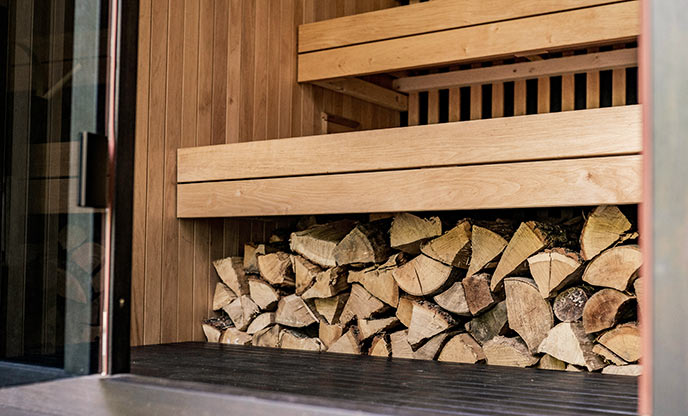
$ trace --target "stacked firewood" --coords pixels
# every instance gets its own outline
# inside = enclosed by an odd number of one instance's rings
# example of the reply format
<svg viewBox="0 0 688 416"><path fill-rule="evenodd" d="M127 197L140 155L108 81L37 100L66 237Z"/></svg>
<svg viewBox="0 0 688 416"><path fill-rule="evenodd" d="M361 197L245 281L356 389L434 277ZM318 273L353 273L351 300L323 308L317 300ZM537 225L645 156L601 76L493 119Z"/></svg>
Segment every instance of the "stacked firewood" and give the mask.
<svg viewBox="0 0 688 416"><path fill-rule="evenodd" d="M643 286L638 274L642 259L635 241L638 237L626 215L617 206L601 206L580 215L567 218L528 221L464 219L447 224L438 218L403 213L372 221L341 220L312 226L292 233L288 238L272 237L270 243L245 245L244 256L225 258L213 262L222 282L217 285L212 307L223 315L202 324L209 341L237 344L392 357L554 369L639 375L640 337L637 321L637 298Z"/></svg>

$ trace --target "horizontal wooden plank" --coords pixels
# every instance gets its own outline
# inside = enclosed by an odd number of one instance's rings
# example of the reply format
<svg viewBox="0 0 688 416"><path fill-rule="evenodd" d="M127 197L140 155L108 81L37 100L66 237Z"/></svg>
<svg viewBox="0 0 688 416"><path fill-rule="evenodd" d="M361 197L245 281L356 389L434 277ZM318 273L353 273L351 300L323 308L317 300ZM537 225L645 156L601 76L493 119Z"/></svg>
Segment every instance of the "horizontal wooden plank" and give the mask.
<svg viewBox="0 0 688 416"><path fill-rule="evenodd" d="M639 105L578 111L407 127L285 139L178 149L178 182L193 182L364 171L518 161L629 154L641 152L641 110Z"/></svg>
<svg viewBox="0 0 688 416"><path fill-rule="evenodd" d="M618 0L489 0L485 1L465 0L433 0L433 1L391 8L300 25L298 36L298 49L299 53L382 40L499 21L610 3Z"/></svg>
<svg viewBox="0 0 688 416"><path fill-rule="evenodd" d="M397 111L408 111L408 97L403 94L357 78L346 78L342 79L327 80L314 82L315 85L347 95Z"/></svg>
<svg viewBox="0 0 688 416"><path fill-rule="evenodd" d="M394 89L407 93L439 89L454 88L478 84L498 82L505 82L517 80L575 73L581 73L593 70L619 69L637 66L638 62L638 52L636 48L618 50L557 58L544 60L455 71L425 75L400 78L394 81Z"/></svg>
<svg viewBox="0 0 688 416"><path fill-rule="evenodd" d="M443 31L300 54L298 58L298 82L308 82L325 79L395 71L414 68L445 65L487 59L493 59L528 53L530 51L550 51L567 48L631 40L638 36L640 29L638 0L606 5L500 22Z"/></svg>
<svg viewBox="0 0 688 416"><path fill-rule="evenodd" d="M641 179L642 157L638 155L546 161L374 172L183 184L178 186L177 216L181 218L354 213L540 207L639 203L641 199Z"/></svg>

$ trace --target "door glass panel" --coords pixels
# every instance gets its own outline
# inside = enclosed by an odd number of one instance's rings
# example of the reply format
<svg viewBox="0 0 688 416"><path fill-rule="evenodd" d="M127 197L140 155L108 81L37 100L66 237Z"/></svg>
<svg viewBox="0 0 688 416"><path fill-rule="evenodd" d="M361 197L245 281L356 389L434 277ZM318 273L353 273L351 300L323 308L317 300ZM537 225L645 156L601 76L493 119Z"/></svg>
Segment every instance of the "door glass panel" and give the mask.
<svg viewBox="0 0 688 416"><path fill-rule="evenodd" d="M0 74L3 101L1 123L3 167L1 240L2 258L2 278L0 286L0 359L61 368L72 374L85 374L98 371L98 356L101 333L101 274L103 262L104 209L78 206L83 188L80 183L89 179L82 174L82 138L84 132L105 135L107 2L96 0L0 0L0 44L3 62Z"/></svg>

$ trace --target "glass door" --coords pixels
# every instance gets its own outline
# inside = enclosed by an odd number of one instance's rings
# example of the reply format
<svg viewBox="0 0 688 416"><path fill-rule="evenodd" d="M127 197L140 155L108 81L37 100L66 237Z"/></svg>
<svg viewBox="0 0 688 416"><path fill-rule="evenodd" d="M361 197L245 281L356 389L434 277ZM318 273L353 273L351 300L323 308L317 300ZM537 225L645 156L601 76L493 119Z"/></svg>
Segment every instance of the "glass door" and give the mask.
<svg viewBox="0 0 688 416"><path fill-rule="evenodd" d="M97 0L0 0L2 63L0 73L3 103L0 118L3 163L1 240L2 270L0 285L0 360L60 368L71 374L86 374L99 371L103 330L103 297L108 259L108 171L114 144L107 141L108 57L108 2Z"/></svg>

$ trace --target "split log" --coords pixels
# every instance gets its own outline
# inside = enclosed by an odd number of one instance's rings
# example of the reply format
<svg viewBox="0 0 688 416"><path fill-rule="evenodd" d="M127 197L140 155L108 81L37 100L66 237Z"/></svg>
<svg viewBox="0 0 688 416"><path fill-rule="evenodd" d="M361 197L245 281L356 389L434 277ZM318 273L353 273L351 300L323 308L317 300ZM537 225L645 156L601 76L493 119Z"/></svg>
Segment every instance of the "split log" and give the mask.
<svg viewBox="0 0 688 416"><path fill-rule="evenodd" d="M408 341L412 348L416 348L426 340L438 334L447 330L457 323L452 316L433 303L426 301L419 301L413 305L412 315L410 324L408 328Z"/></svg>
<svg viewBox="0 0 688 416"><path fill-rule="evenodd" d="M277 348L280 346L279 340L282 328L278 325L273 325L263 329L255 333L252 338L252 346L270 347Z"/></svg>
<svg viewBox="0 0 688 416"><path fill-rule="evenodd" d="M461 220L458 225L439 237L422 244L420 252L433 259L448 265L466 269L468 266L471 253L471 226L470 222L466 220Z"/></svg>
<svg viewBox="0 0 688 416"><path fill-rule="evenodd" d="M628 365L628 363L603 345L596 343L593 347L593 352L597 354L602 357L605 361L618 366Z"/></svg>
<svg viewBox="0 0 688 416"><path fill-rule="evenodd" d="M450 283L454 275L453 268L421 254L403 265L395 269L392 273L397 284L402 290L411 295L420 296L431 295L443 289L446 285Z"/></svg>
<svg viewBox="0 0 688 416"><path fill-rule="evenodd" d="M334 255L334 251L338 243L356 226L356 222L349 220L343 220L321 225L315 225L305 230L292 233L290 237L290 249L295 252L301 255L310 261L324 267L336 267L336 261Z"/></svg>
<svg viewBox="0 0 688 416"><path fill-rule="evenodd" d="M448 311L463 316L472 316L468 305L463 285L461 282L455 282L450 288L434 297L434 300L439 306Z"/></svg>
<svg viewBox="0 0 688 416"><path fill-rule="evenodd" d="M441 352L438 359L439 361L443 361L472 364L486 359L486 357L481 346L467 333L461 333L453 337L446 343Z"/></svg>
<svg viewBox="0 0 688 416"><path fill-rule="evenodd" d="M537 368L541 369L550 370L566 370L566 363L548 354L544 354L540 359Z"/></svg>
<svg viewBox="0 0 688 416"><path fill-rule="evenodd" d="M340 323L347 324L355 318L364 319L368 319L374 315L382 312L386 309L386 305L367 291L360 284L353 284L351 290L349 298L340 317Z"/></svg>
<svg viewBox="0 0 688 416"><path fill-rule="evenodd" d="M537 254L527 259L531 275L532 275L543 298L549 298L555 295L557 291L579 278L582 271L582 260L579 254L570 250L562 248L554 248Z"/></svg>
<svg viewBox="0 0 688 416"><path fill-rule="evenodd" d="M278 303L275 319L277 323L291 327L305 327L318 322L318 320L313 312L305 302L301 298L296 295L289 295L280 299Z"/></svg>
<svg viewBox="0 0 688 416"><path fill-rule="evenodd" d="M224 309L231 319L237 329L242 331L246 330L251 322L260 312L259 306L255 304L250 297L246 295L242 295L237 298L227 306Z"/></svg>
<svg viewBox="0 0 688 416"><path fill-rule="evenodd" d="M625 365L623 366L612 365L605 367L602 371L603 375L604 374L624 375L629 376L640 376L642 373L642 366L638 365Z"/></svg>
<svg viewBox="0 0 688 416"><path fill-rule="evenodd" d="M570 364L569 363L566 367L565 371L570 372L581 372L583 371L583 367L577 366Z"/></svg>
<svg viewBox="0 0 688 416"><path fill-rule="evenodd" d="M395 314L402 324L408 328L410 326L414 304L422 300L422 298L414 296L402 296L399 301L397 309Z"/></svg>
<svg viewBox="0 0 688 416"><path fill-rule="evenodd" d="M560 293L555 299L553 303L553 310L556 317L563 322L574 322L580 320L583 316L584 309L589 299L590 290L584 287L577 286L569 288Z"/></svg>
<svg viewBox="0 0 688 416"><path fill-rule="evenodd" d="M269 326L275 323L275 312L266 312L257 316L249 325L245 333L252 335Z"/></svg>
<svg viewBox="0 0 688 416"><path fill-rule="evenodd" d="M207 342L215 343L219 342L220 337L222 333L219 329L209 324L203 323L202 326L203 331L207 339Z"/></svg>
<svg viewBox="0 0 688 416"><path fill-rule="evenodd" d="M493 291L501 288L502 282L505 277L516 271L519 266L531 256L550 245L553 239L550 235L554 227L532 221L522 223L512 237L504 251L492 277L491 286L490 286Z"/></svg>
<svg viewBox="0 0 688 416"><path fill-rule="evenodd" d="M284 349L289 349L311 351L315 351L319 352L325 349L323 344L320 339L308 337L307 335L293 330L286 329L280 332L280 347Z"/></svg>
<svg viewBox="0 0 688 416"><path fill-rule="evenodd" d="M299 295L303 294L312 284L314 281L316 276L324 270L317 265L298 255L291 255L292 266L295 277L295 293Z"/></svg>
<svg viewBox="0 0 688 416"><path fill-rule="evenodd" d="M295 285L295 280L290 255L283 252L277 252L264 255L258 256L258 266L261 276L268 282L273 285L292 287Z"/></svg>
<svg viewBox="0 0 688 416"><path fill-rule="evenodd" d="M570 364L587 367L589 371L595 371L605 366L604 362L598 355L593 352L593 340L585 332L581 323L567 323L559 324L553 328L542 342L538 348L538 352L548 354L560 360Z"/></svg>
<svg viewBox="0 0 688 416"><path fill-rule="evenodd" d="M344 293L328 298L319 298L314 300L314 307L317 313L325 319L327 323L332 324L337 323L349 298L349 293Z"/></svg>
<svg viewBox="0 0 688 416"><path fill-rule="evenodd" d="M329 350L330 346L340 338L341 338L344 332L344 327L340 324L329 324L324 321L320 321L319 330L319 338Z"/></svg>
<svg viewBox="0 0 688 416"><path fill-rule="evenodd" d="M501 336L496 336L484 344L482 348L488 365L495 365L521 367L526 367L534 365L538 362L538 358L530 353L525 343L519 337L509 338Z"/></svg>
<svg viewBox="0 0 688 416"><path fill-rule="evenodd" d="M399 289L393 275L393 272L397 266L403 263L403 255L399 254L392 255L383 265L375 266L361 270L353 270L349 272L348 283L360 283L363 287L380 300L393 307L397 307L399 299Z"/></svg>
<svg viewBox="0 0 688 416"><path fill-rule="evenodd" d="M357 324L360 334L361 341L364 341L384 331L386 331L398 325L400 321L395 317L387 317L389 318L375 319L358 319Z"/></svg>
<svg viewBox="0 0 688 416"><path fill-rule="evenodd" d="M239 257L229 257L222 259L213 261L213 264L221 280L238 296L249 294L248 279L243 269L243 258Z"/></svg>
<svg viewBox="0 0 688 416"><path fill-rule="evenodd" d="M437 217L433 217L426 219L407 213L401 213L394 216L390 230L390 243L391 247L405 252L411 254L418 254L420 251L420 246L424 241L441 235L442 231L441 220Z"/></svg>
<svg viewBox="0 0 688 416"><path fill-rule="evenodd" d="M386 339L384 335L379 335L373 338L369 352L369 355L374 356L385 357L389 357L391 353L389 344Z"/></svg>
<svg viewBox="0 0 688 416"><path fill-rule="evenodd" d="M258 256L259 256L275 252L277 250L269 245L263 244L248 243L244 245L244 249L243 266L246 273L259 274L258 260Z"/></svg>
<svg viewBox="0 0 688 416"><path fill-rule="evenodd" d="M316 275L314 282L302 295L302 299L325 298L329 298L338 294L348 288L347 277L348 273L345 267L339 266L324 271Z"/></svg>
<svg viewBox="0 0 688 416"><path fill-rule="evenodd" d="M445 342L451 335L448 333L441 333L429 339L428 341L413 352L413 358L423 360L433 360L437 357Z"/></svg>
<svg viewBox="0 0 688 416"><path fill-rule="evenodd" d="M507 313L509 325L515 332L519 334L526 344L531 352L535 352L542 340L546 338L550 330L554 325L554 321L552 309L548 301L542 298L535 283L532 279L515 277L505 279L504 283L506 298Z"/></svg>
<svg viewBox="0 0 688 416"><path fill-rule="evenodd" d="M631 363L638 361L641 357L641 338L639 329L637 323L627 323L618 326L606 332L599 337L598 342L610 350L615 354L625 361Z"/></svg>
<svg viewBox="0 0 688 416"><path fill-rule="evenodd" d="M258 305L261 310L273 310L280 298L279 293L271 286L266 282L260 279L250 278L248 282L249 286L250 295L253 301Z"/></svg>
<svg viewBox="0 0 688 416"><path fill-rule="evenodd" d="M410 345L408 341L408 330L403 330L389 334L391 354L393 358L406 358L413 359L413 350Z"/></svg>
<svg viewBox="0 0 688 416"><path fill-rule="evenodd" d="M247 345L251 344L252 336L245 332L238 330L235 328L227 328L222 334L218 342L222 344L239 345Z"/></svg>
<svg viewBox="0 0 688 416"><path fill-rule="evenodd" d="M612 327L617 324L620 320L632 316L635 304L635 298L615 289L605 288L592 295L586 304L582 315L584 328L586 333L595 333Z"/></svg>
<svg viewBox="0 0 688 416"><path fill-rule="evenodd" d="M333 252L333 254L337 265L361 264L380 263L385 261L389 255L390 250L386 234L383 230L381 224L384 222L375 222L366 224L359 224L352 230L338 243Z"/></svg>
<svg viewBox="0 0 688 416"><path fill-rule="evenodd" d="M641 313L640 309L640 306L643 301L643 279L641 278L637 278L633 283L633 293L635 294L637 302L637 313L639 317Z"/></svg>
<svg viewBox="0 0 688 416"><path fill-rule="evenodd" d="M580 238L581 254L585 260L590 260L619 240L621 236L631 228L631 224L623 213L615 206L607 206L603 205L595 208L588 217L583 227Z"/></svg>
<svg viewBox="0 0 688 416"><path fill-rule="evenodd" d="M502 301L489 310L471 320L465 324L465 328L479 344L483 344L498 335L502 335L506 332L508 325L506 301Z"/></svg>
<svg viewBox="0 0 688 416"><path fill-rule="evenodd" d="M342 336L329 347L328 352L333 352L351 354L361 354L361 341L356 326L352 327Z"/></svg>
<svg viewBox="0 0 688 416"><path fill-rule="evenodd" d="M466 276L469 277L479 272L500 255L506 247L508 243L506 239L501 235L484 227L473 225L471 235L471 249L472 251L468 270Z"/></svg>
<svg viewBox="0 0 688 416"><path fill-rule="evenodd" d="M498 299L495 297L490 289L490 275L485 273L480 273L464 278L462 282L469 310L472 315L477 315L489 308L497 303Z"/></svg>
<svg viewBox="0 0 688 416"><path fill-rule="evenodd" d="M625 246L617 246L603 252L590 262L583 273L583 280L592 285L612 288L621 291L625 291L633 280L637 277L639 269L642 264L642 255L638 245L627 245Z"/></svg>
<svg viewBox="0 0 688 416"><path fill-rule="evenodd" d="M237 297L231 289L222 282L218 282L215 289L212 308L215 311L219 310L230 304Z"/></svg>

